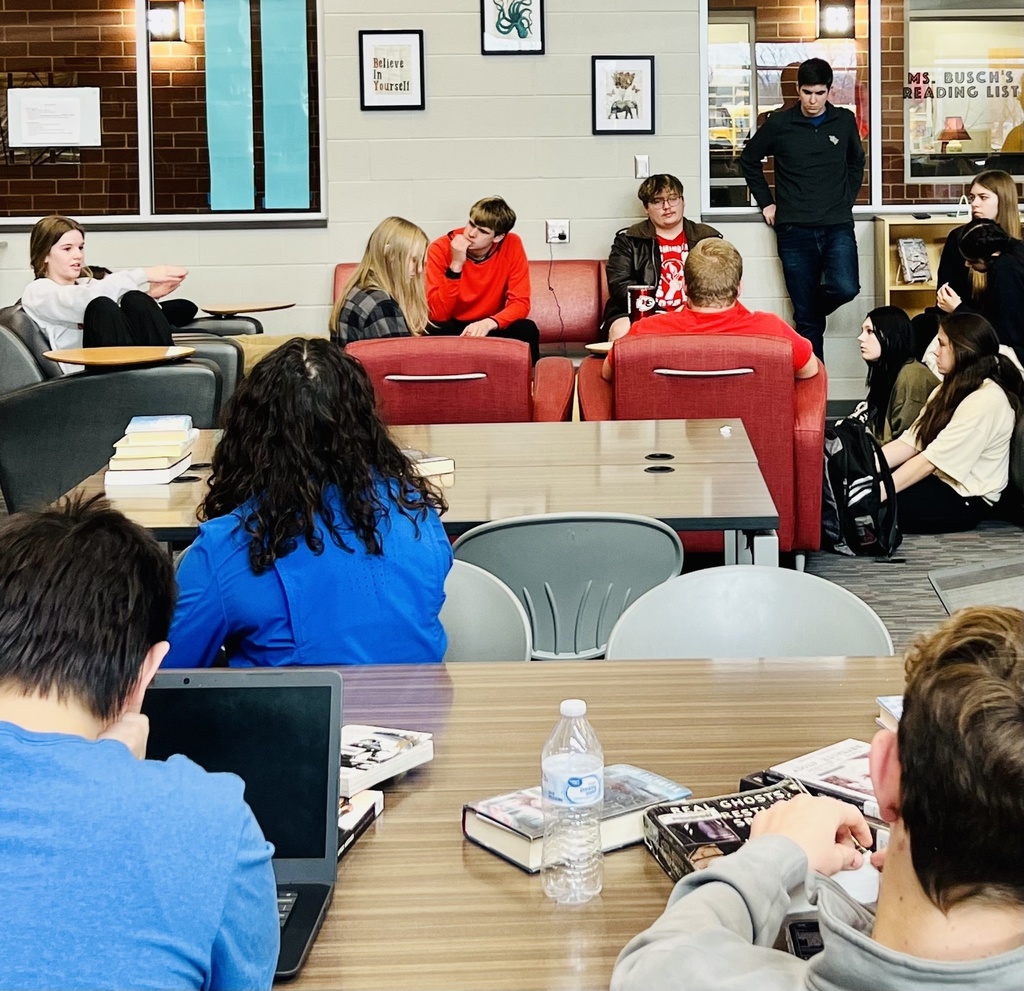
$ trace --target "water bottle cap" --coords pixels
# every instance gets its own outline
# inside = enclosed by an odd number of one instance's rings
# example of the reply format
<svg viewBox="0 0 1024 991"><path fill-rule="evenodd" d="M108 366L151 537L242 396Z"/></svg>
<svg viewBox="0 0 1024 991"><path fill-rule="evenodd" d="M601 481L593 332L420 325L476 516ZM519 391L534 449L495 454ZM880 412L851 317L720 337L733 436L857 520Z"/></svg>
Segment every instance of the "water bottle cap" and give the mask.
<svg viewBox="0 0 1024 991"><path fill-rule="evenodd" d="M566 699L561 702L560 709L560 713L562 717L571 718L583 717L587 711L587 705L585 701L581 699Z"/></svg>

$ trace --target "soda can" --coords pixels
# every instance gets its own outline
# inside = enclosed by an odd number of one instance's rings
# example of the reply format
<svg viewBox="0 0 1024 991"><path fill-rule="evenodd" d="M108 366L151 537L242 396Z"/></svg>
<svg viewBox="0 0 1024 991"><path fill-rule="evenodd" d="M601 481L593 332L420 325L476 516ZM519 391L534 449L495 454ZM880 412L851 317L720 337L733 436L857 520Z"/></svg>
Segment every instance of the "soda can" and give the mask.
<svg viewBox="0 0 1024 991"><path fill-rule="evenodd" d="M630 324L653 313L657 307L656 292L656 287L648 285L632 285L627 287L627 310Z"/></svg>

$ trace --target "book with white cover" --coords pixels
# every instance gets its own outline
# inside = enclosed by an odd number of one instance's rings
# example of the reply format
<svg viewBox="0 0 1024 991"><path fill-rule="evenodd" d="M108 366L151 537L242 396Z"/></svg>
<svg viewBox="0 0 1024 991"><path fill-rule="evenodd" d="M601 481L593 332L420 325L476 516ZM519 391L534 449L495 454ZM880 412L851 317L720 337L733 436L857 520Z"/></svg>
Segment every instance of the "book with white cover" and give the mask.
<svg viewBox="0 0 1024 991"><path fill-rule="evenodd" d="M114 443L113 458L118 459L132 459L178 455L179 458L193 447L199 436L199 430L193 429L172 439L162 440L150 439L170 435L158 434L145 434L125 435Z"/></svg>
<svg viewBox="0 0 1024 991"><path fill-rule="evenodd" d="M454 473L455 469L454 459L441 455L432 454L414 449L403 449L402 453L409 459L415 472L424 477L430 477Z"/></svg>
<svg viewBox="0 0 1024 991"><path fill-rule="evenodd" d="M358 724L350 724L342 726L341 752L340 795L350 797L433 759L432 734L415 731Z"/></svg>
<svg viewBox="0 0 1024 991"><path fill-rule="evenodd" d="M147 433L167 431L189 431L194 428L191 416L187 414L167 414L165 415L153 415L133 416L126 429L126 434L139 433L143 432Z"/></svg>
<svg viewBox="0 0 1024 991"><path fill-rule="evenodd" d="M830 793L860 805L875 798L868 765L870 747L868 743L853 739L847 739L785 762L772 766L771 771L777 774L794 778L811 788Z"/></svg>
<svg viewBox="0 0 1024 991"><path fill-rule="evenodd" d="M165 485L182 474L190 467L193 455L189 451L182 459L171 466L163 469L129 470L122 471L116 470L107 470L104 475L104 488L117 488L123 486L156 485Z"/></svg>

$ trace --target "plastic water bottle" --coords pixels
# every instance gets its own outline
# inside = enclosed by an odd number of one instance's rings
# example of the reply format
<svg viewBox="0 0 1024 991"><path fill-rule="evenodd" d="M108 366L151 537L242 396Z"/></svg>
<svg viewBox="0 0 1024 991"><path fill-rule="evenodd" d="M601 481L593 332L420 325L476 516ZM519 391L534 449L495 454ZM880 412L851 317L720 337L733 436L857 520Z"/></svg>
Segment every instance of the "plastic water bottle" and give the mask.
<svg viewBox="0 0 1024 991"><path fill-rule="evenodd" d="M604 761L602 747L586 717L587 705L582 699L569 699L562 702L560 708L561 718L553 730L542 752L542 790L544 821L542 856L542 881L545 894L561 904L582 904L601 892L603 881L603 858L599 824L603 808Z"/></svg>

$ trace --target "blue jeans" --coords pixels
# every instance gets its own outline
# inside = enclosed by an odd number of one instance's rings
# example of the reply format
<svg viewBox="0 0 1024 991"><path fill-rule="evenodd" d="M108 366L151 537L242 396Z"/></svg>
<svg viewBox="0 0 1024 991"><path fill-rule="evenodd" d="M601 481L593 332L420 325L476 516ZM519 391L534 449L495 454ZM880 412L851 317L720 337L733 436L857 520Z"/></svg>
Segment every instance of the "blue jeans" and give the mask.
<svg viewBox="0 0 1024 991"><path fill-rule="evenodd" d="M782 265L786 284L794 309L794 321L797 332L809 340L817 357L823 360L823 341L827 316L840 306L856 297L860 290L857 251L853 221L844 224L815 227L786 224L776 225L777 249Z"/></svg>

